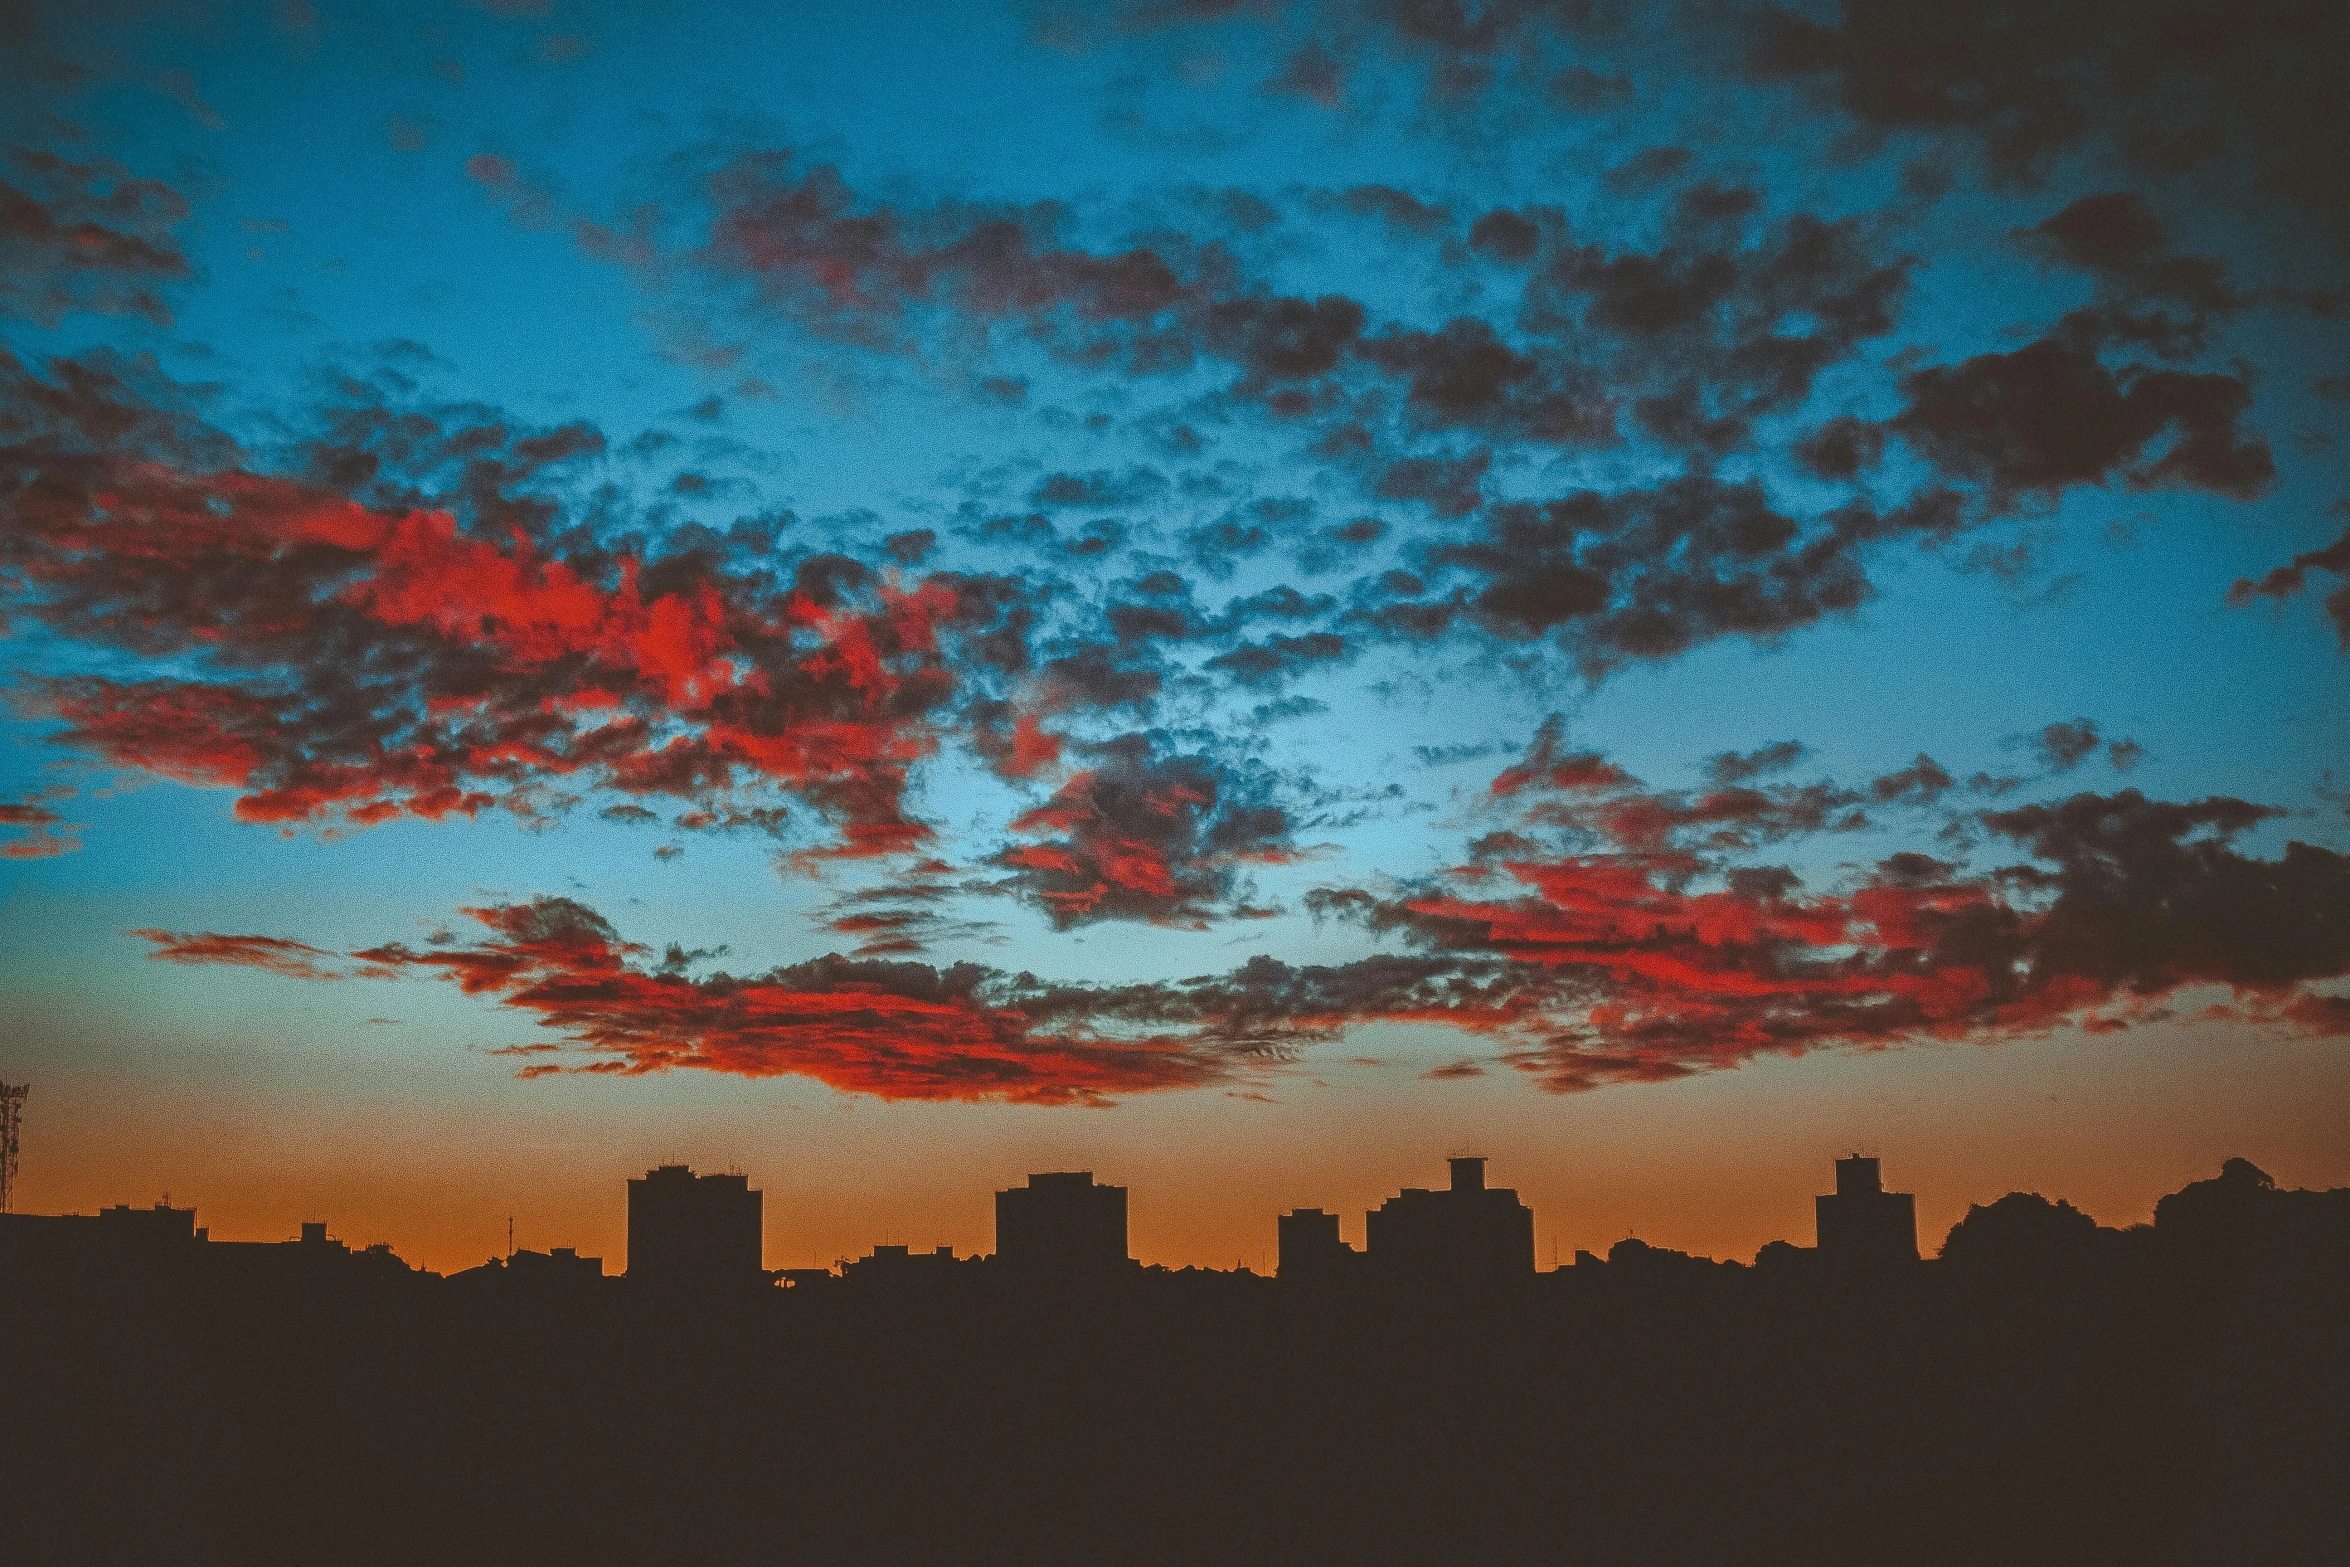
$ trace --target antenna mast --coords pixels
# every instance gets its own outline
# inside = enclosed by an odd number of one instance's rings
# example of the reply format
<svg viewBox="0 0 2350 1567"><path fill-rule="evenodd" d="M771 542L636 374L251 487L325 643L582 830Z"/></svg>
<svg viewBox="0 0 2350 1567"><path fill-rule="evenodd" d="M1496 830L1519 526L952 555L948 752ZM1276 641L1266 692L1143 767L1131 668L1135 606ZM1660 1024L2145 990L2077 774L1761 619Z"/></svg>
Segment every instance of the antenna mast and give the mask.
<svg viewBox="0 0 2350 1567"><path fill-rule="evenodd" d="M10 1198L20 1167L20 1128L22 1103L29 1091L29 1085L11 1085L0 1081L0 1214L8 1211Z"/></svg>

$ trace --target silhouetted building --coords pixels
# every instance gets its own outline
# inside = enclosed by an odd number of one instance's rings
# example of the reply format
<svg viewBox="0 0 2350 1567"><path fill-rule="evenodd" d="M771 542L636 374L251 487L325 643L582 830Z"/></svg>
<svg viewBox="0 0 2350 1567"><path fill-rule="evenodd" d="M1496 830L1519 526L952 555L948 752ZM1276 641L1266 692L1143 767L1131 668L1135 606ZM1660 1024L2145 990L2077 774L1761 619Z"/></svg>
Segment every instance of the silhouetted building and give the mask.
<svg viewBox="0 0 2350 1567"><path fill-rule="evenodd" d="M1918 1261L1914 1195L1883 1191L1878 1159L1855 1155L1836 1160L1836 1192L1815 1198L1817 1252L1823 1261L1834 1264L1879 1264Z"/></svg>
<svg viewBox="0 0 2350 1567"><path fill-rule="evenodd" d="M387 1242L357 1248L330 1236L325 1221L301 1222L297 1239L274 1242L210 1242L201 1248L208 1272L252 1287L269 1285L296 1290L355 1288L436 1279L440 1276L412 1267L394 1253Z"/></svg>
<svg viewBox="0 0 2350 1567"><path fill-rule="evenodd" d="M583 1257L572 1247L554 1247L539 1261L539 1254L523 1250L516 1253L510 1264L520 1263L528 1269L552 1276L568 1278L603 1278L603 1259L599 1257Z"/></svg>
<svg viewBox="0 0 2350 1567"><path fill-rule="evenodd" d="M545 1253L520 1248L504 1258L493 1258L478 1267L449 1275L450 1284L462 1286L483 1286L536 1290L565 1290L592 1286L604 1281L603 1258L581 1256L573 1247L556 1247Z"/></svg>
<svg viewBox="0 0 2350 1567"><path fill-rule="evenodd" d="M195 1226L195 1210L170 1207L168 1200L160 1200L151 1208L140 1209L124 1204L101 1209L97 1220L115 1234L126 1238L137 1237L133 1244L144 1243L162 1246L186 1245L204 1237Z"/></svg>
<svg viewBox="0 0 2350 1567"><path fill-rule="evenodd" d="M576 1283L599 1280L604 1276L602 1258L581 1256L574 1247L556 1247L545 1253L520 1248L504 1260L507 1273L516 1278L565 1283Z"/></svg>
<svg viewBox="0 0 2350 1567"><path fill-rule="evenodd" d="M124 1204L104 1208L96 1215L51 1215L0 1214L0 1264L72 1270L94 1267L151 1267L185 1261L207 1237L194 1224L195 1210L172 1207L164 1200L147 1209Z"/></svg>
<svg viewBox="0 0 2350 1567"><path fill-rule="evenodd" d="M843 1263L840 1276L860 1285L896 1288L933 1286L951 1281L969 1266L967 1260L956 1259L952 1246L943 1245L920 1253L903 1244L876 1245L869 1256Z"/></svg>
<svg viewBox="0 0 2350 1567"><path fill-rule="evenodd" d="M1277 1217L1278 1253L1276 1277L1287 1281L1320 1282L1351 1276L1362 1256L1341 1241L1339 1215L1318 1209L1297 1209Z"/></svg>
<svg viewBox="0 0 2350 1567"><path fill-rule="evenodd" d="M1366 1215L1366 1257L1373 1275L1387 1281L1420 1284L1489 1284L1531 1277L1534 1271L1533 1215L1512 1190L1486 1187L1482 1157L1452 1157L1449 1190L1406 1189Z"/></svg>
<svg viewBox="0 0 2350 1567"><path fill-rule="evenodd" d="M628 1183L628 1278L655 1286L701 1289L755 1286L763 1282L763 1193L748 1187L747 1176L737 1173L697 1175L686 1165L663 1165Z"/></svg>
<svg viewBox="0 0 2350 1567"><path fill-rule="evenodd" d="M999 1191L996 1195L996 1256L999 1267L1019 1276L1061 1278L1108 1277L1128 1270L1127 1188L1095 1184L1091 1171L1030 1173L1027 1186Z"/></svg>

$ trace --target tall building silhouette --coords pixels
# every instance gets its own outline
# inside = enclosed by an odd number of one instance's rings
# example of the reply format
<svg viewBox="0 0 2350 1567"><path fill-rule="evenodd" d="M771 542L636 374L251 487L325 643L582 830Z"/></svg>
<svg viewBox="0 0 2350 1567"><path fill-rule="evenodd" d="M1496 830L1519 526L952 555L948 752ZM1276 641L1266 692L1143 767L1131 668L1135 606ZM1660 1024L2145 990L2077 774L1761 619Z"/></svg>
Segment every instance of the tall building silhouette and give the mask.
<svg viewBox="0 0 2350 1567"><path fill-rule="evenodd" d="M1512 1190L1486 1186L1482 1157L1450 1158L1451 1184L1449 1190L1406 1189L1366 1215L1366 1254L1373 1276L1393 1282L1438 1285L1493 1283L1531 1277L1534 1271L1533 1215Z"/></svg>
<svg viewBox="0 0 2350 1567"><path fill-rule="evenodd" d="M1316 1282L1350 1276L1361 1255L1341 1241L1339 1215L1308 1207L1277 1216L1278 1254L1276 1277L1290 1281Z"/></svg>
<svg viewBox="0 0 2350 1567"><path fill-rule="evenodd" d="M1005 1270L1023 1276L1065 1278L1112 1276L1128 1268L1127 1188L1095 1184L1091 1171L1030 1173L1027 1185L996 1193L996 1259Z"/></svg>
<svg viewBox="0 0 2350 1567"><path fill-rule="evenodd" d="M747 1176L737 1173L697 1175L683 1164L660 1166L628 1182L628 1278L664 1287L727 1288L758 1284L763 1278L763 1193L748 1187Z"/></svg>
<svg viewBox="0 0 2350 1567"><path fill-rule="evenodd" d="M1815 1198L1817 1252L1823 1261L1860 1264L1912 1262L1918 1260L1914 1194L1883 1191L1878 1158L1853 1155L1835 1160L1836 1191Z"/></svg>

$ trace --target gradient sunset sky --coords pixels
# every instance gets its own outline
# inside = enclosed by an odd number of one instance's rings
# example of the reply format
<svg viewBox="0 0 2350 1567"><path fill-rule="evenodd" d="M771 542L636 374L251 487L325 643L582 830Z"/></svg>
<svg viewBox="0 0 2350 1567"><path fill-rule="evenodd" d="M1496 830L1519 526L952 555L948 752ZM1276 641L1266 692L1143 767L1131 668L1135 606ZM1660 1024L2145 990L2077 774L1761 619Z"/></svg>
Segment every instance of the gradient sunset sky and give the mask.
<svg viewBox="0 0 2350 1567"><path fill-rule="evenodd" d="M0 1078L28 1083L20 1209L174 1199L222 1238L280 1239L306 1218L444 1270L519 1244L622 1255L621 1181L660 1160L744 1169L766 1191L769 1265L826 1261L889 1240L989 1249L992 1190L1037 1169L1086 1168L1131 1188L1134 1253L1150 1263L1268 1266L1276 1210L1360 1211L1471 1151L1536 1207L1541 1260L1624 1237L1734 1258L1809 1229L1834 1154L1879 1152L1931 1247L1970 1203L2036 1189L2119 1225L2240 1153L2290 1186L2350 1183L2350 142L2338 96L2350 11L2336 4L1170 0L1085 4L43 3L0 3Z"/></svg>

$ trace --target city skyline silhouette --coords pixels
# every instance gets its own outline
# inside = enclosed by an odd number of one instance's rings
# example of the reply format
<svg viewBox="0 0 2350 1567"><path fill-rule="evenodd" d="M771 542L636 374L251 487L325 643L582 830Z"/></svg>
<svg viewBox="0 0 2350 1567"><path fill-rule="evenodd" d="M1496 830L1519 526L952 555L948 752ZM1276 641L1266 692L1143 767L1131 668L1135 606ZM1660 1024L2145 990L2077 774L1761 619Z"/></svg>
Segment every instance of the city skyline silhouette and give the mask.
<svg viewBox="0 0 2350 1567"><path fill-rule="evenodd" d="M1406 1189L1376 1211L1362 1253L1288 1214L1280 1274L1146 1267L1124 1255L1124 1190L1079 1171L1037 1172L997 1193L1007 1233L987 1258L885 1243L836 1271L756 1267L757 1188L671 1164L629 1180L632 1265L617 1276L570 1248L519 1249L443 1278L309 1224L285 1242L211 1241L188 1208L116 1206L93 1216L0 1215L0 1334L12 1403L0 1430L0 1532L16 1561L615 1561L766 1558L780 1547L828 1560L1191 1560L1216 1549L1275 1560L1354 1561L1466 1552L1481 1560L1684 1559L2100 1562L2326 1560L2350 1532L2340 1466L2349 1453L2350 1190L2287 1190L2241 1157L2158 1201L2152 1224L2107 1229L2064 1200L2021 1191L1969 1211L1933 1258L1905 1250L1907 1207L1867 1159L1838 1160L1819 1208L1821 1250L1774 1242L1749 1267L1626 1240L1537 1272L1522 1206L1470 1156L1454 1156L1445 1187ZM90 1466L137 1480L91 1508Z"/></svg>
<svg viewBox="0 0 2350 1567"><path fill-rule="evenodd" d="M506 1251L486 1259L493 1268L519 1256L558 1263L572 1278L630 1278L670 1291L704 1289L711 1279L799 1288L862 1275L901 1276L911 1261L998 1262L998 1273L1062 1282L1100 1279L1135 1267L1172 1271L1131 1255L1127 1188L1098 1181L1093 1171L1028 1172L1021 1184L995 1189L996 1237L987 1252L875 1238L864 1255L844 1254L823 1265L769 1264L763 1190L743 1171L701 1172L672 1160L625 1180L626 1242L613 1271L575 1245L515 1246L509 1226ZM1405 1187L1364 1212L1348 1242L1346 1216L1303 1205L1267 1216L1273 1234L1257 1268L1238 1258L1229 1271L1187 1265L1185 1269L1318 1281L1416 1276L1465 1284L1481 1277L1524 1278L1601 1260L1590 1248L1574 1248L1573 1262L1537 1264L1533 1212L1512 1189L1487 1186L1484 1156L1449 1155L1449 1185L1439 1189ZM1762 1243L1751 1265L1808 1251L1826 1265L1865 1267L1897 1266L1939 1256L1969 1226L1993 1222L2022 1202L2062 1211L2093 1233L2145 1233L2149 1225L2101 1226L2066 1200L2018 1190L1968 1209L1939 1244L1919 1238L1912 1193L1885 1190L1879 1156L1854 1153L1833 1158L1833 1190L1813 1196L1814 1226L1809 1244L1783 1236ZM37 1226L72 1218L93 1238L92 1220L116 1233L162 1234L208 1243L210 1227L196 1225L197 1208L174 1206L168 1192L148 1209L124 1201L102 1207L96 1215L14 1215ZM329 1220L304 1220L296 1244L327 1244ZM1656 1247L1629 1231L1623 1240L1635 1253L1690 1258L1691 1252ZM2246 1169L2271 1188L2275 1180L2250 1160L2229 1158L2225 1170ZM368 1255L397 1257L388 1242L364 1245ZM247 1246L277 1244L243 1239L225 1244ZM442 1275L404 1262L428 1278Z"/></svg>

